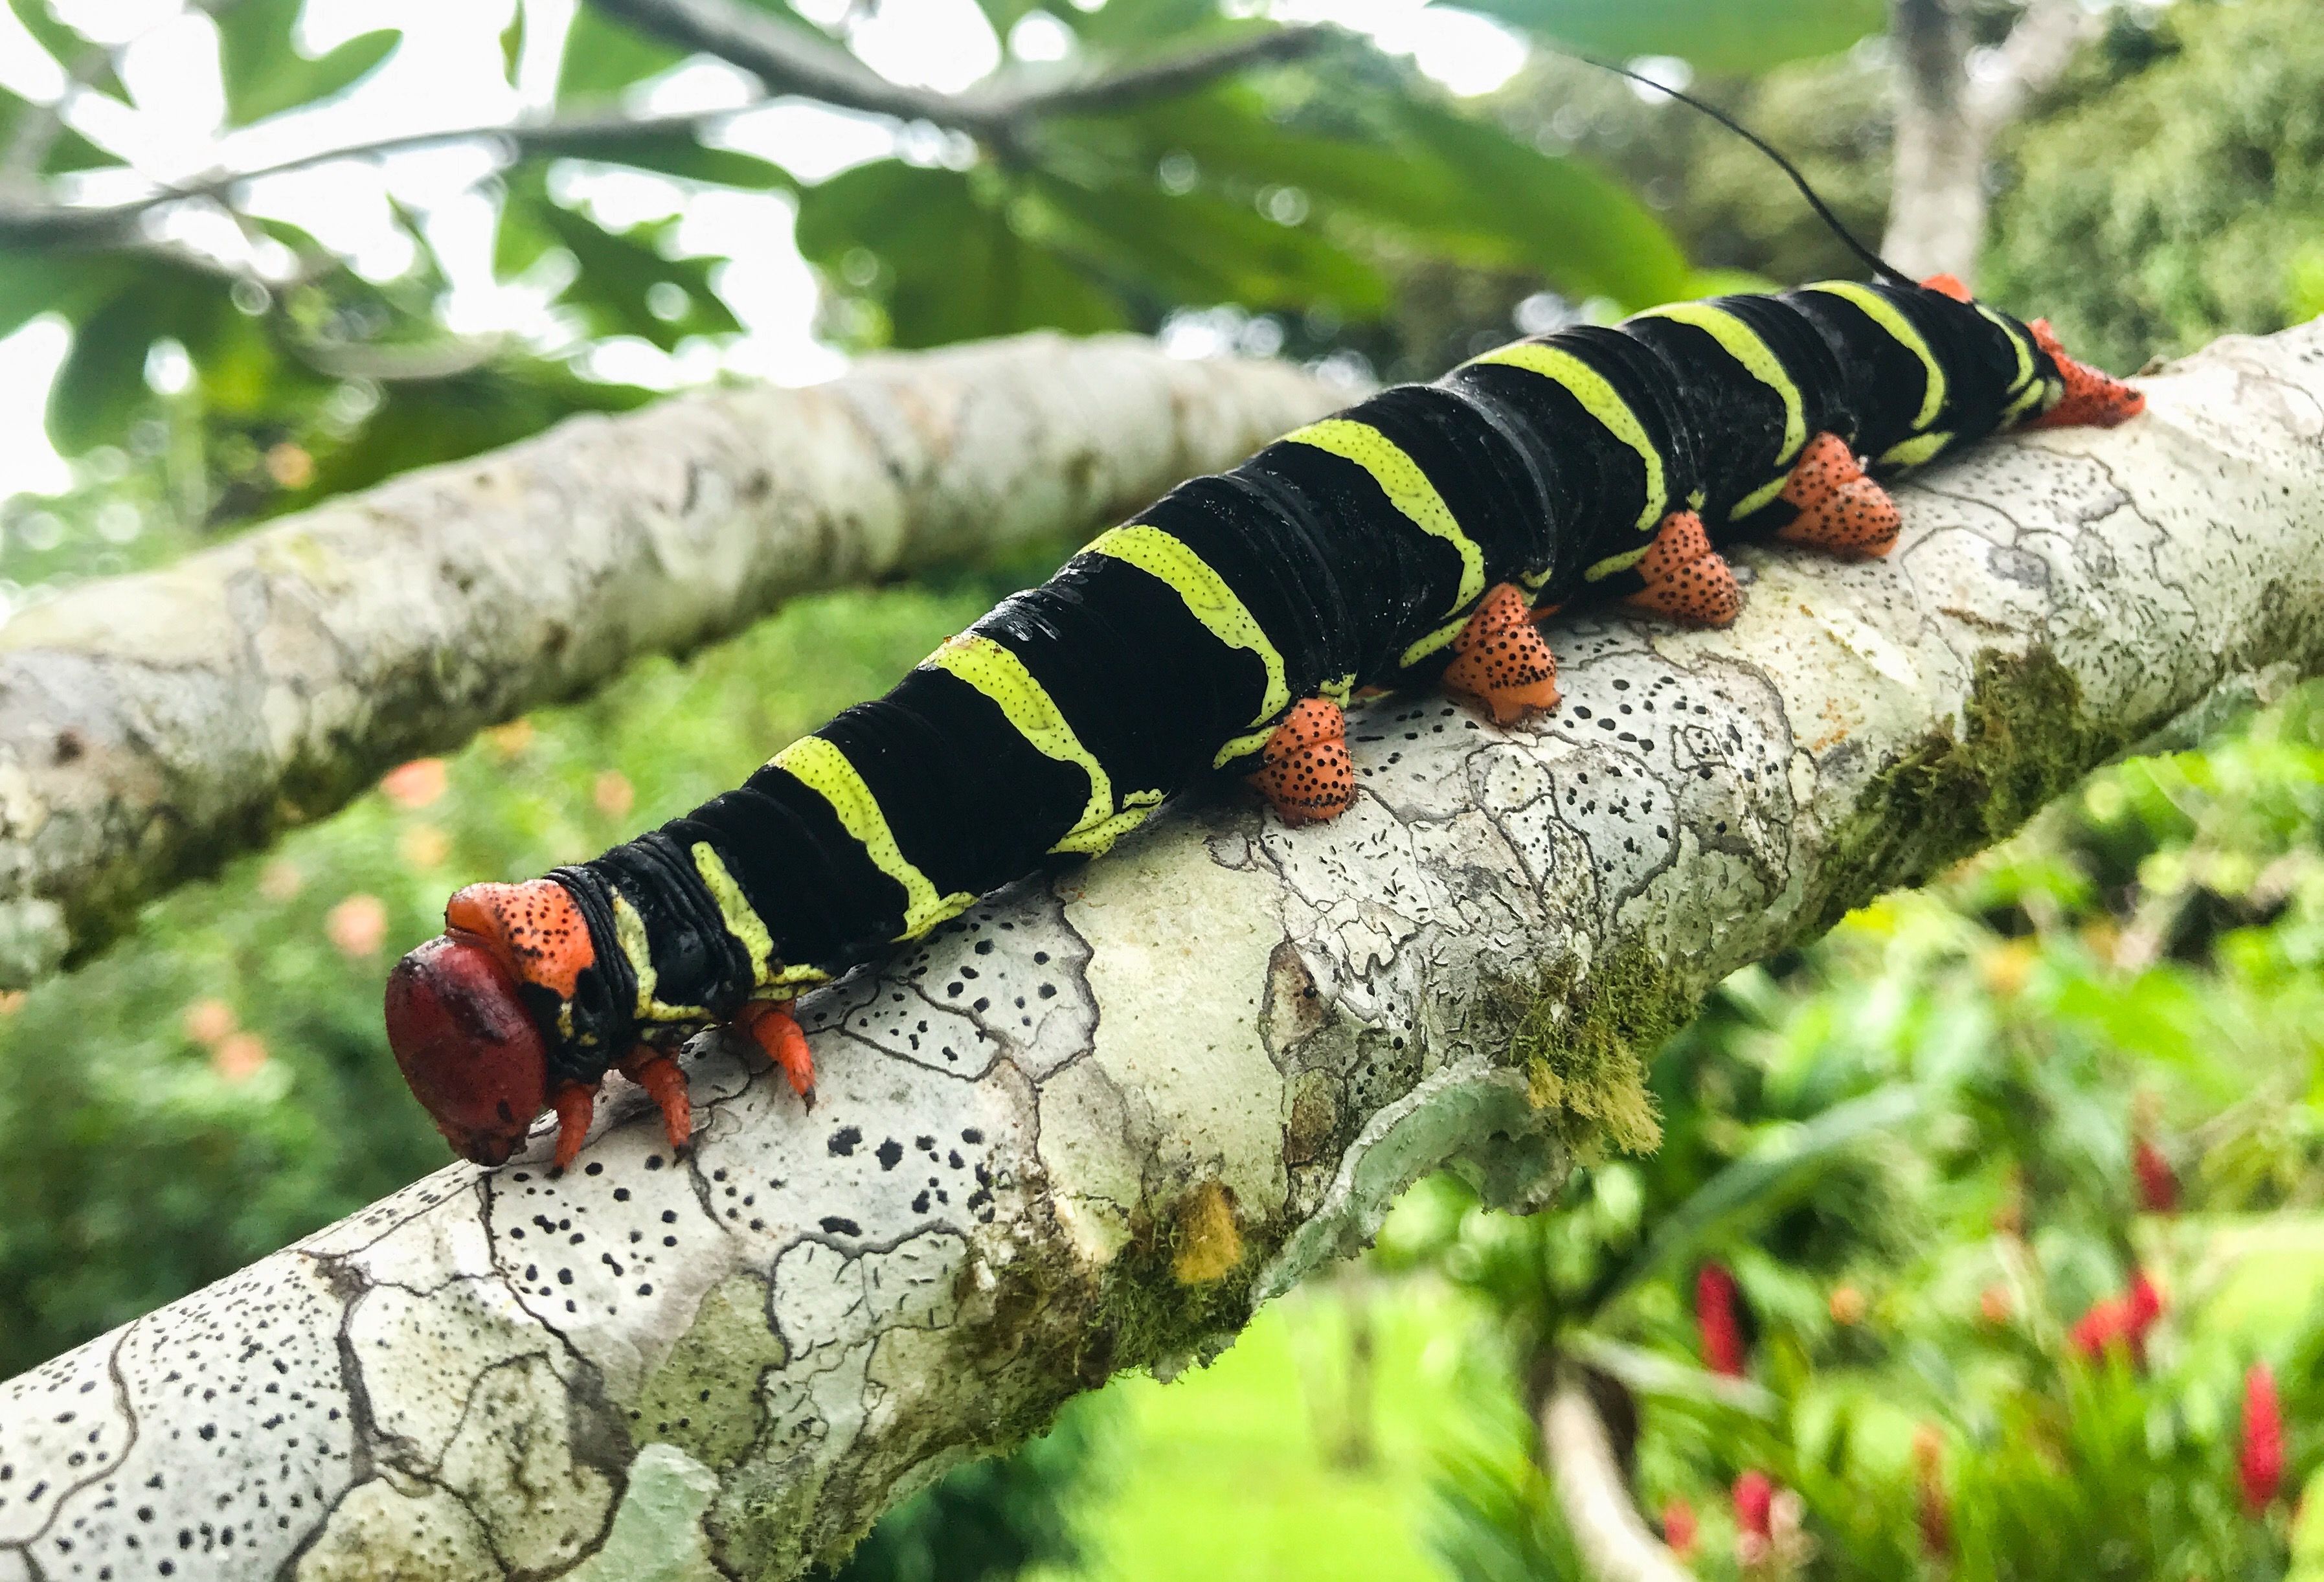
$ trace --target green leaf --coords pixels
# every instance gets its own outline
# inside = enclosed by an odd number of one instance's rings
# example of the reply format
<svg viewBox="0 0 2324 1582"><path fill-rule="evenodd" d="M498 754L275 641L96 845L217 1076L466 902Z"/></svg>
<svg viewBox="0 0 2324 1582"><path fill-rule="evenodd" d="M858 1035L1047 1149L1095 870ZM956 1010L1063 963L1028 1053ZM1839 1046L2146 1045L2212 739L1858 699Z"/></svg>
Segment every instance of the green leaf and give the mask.
<svg viewBox="0 0 2324 1582"><path fill-rule="evenodd" d="M1598 1311L1625 1291L1693 1256L1710 1242L1780 1207L1821 1168L1874 1133L1901 1125L1919 1114L1927 1100L1922 1090L1899 1084L1836 1106L1805 1122L1783 1128L1775 1136L1719 1170L1656 1224L1652 1236L1603 1291Z"/></svg>
<svg viewBox="0 0 2324 1582"><path fill-rule="evenodd" d="M351 38L318 58L309 58L296 47L293 35L304 0L241 0L216 14L228 125L239 126L341 93L378 66L402 39L401 30L383 29Z"/></svg>
<svg viewBox="0 0 2324 1582"><path fill-rule="evenodd" d="M1682 57L1705 72L1741 74L1758 72L1790 60L1831 54L1886 29L1886 0L1448 0L1452 3L1560 45L1619 60L1655 54Z"/></svg>
<svg viewBox="0 0 2324 1582"><path fill-rule="evenodd" d="M1053 177L1038 179L1038 191L1056 211L1065 232L1120 274L1150 290L1184 302L1234 301L1257 309L1294 310L1325 304L1357 319L1376 315L1387 305L1387 283L1370 264L1303 226L1278 224L1245 205L1205 193L1167 194L1148 181L1093 186L1072 183Z"/></svg>
<svg viewBox="0 0 2324 1582"><path fill-rule="evenodd" d="M51 311L76 320L118 290L134 272L134 266L120 255L82 255L32 252L0 251L0 338L11 334L32 319Z"/></svg>
<svg viewBox="0 0 2324 1582"><path fill-rule="evenodd" d="M503 75L512 86L517 80L525 42L527 14L521 0L518 0L511 21L498 37L503 69Z"/></svg>
<svg viewBox="0 0 2324 1582"><path fill-rule="evenodd" d="M586 159L651 171L687 180L755 190L798 190L798 181L780 166L744 153L706 146L684 131L673 129L648 136L617 131L559 140L556 156Z"/></svg>
<svg viewBox="0 0 2324 1582"><path fill-rule="evenodd" d="M1572 296L1604 295L1628 310L1687 298L1693 275L1682 249L1650 209L1619 182L1579 159L1545 155L1491 125L1422 102L1406 102L1391 109L1403 138L1435 157L1460 184L1459 213L1471 226L1487 226L1508 238L1518 255Z"/></svg>
<svg viewBox="0 0 2324 1582"><path fill-rule="evenodd" d="M1338 105L1350 131L1337 135L1283 127L1266 116L1256 95L1230 87L1142 110L1119 123L1076 122L1070 128L1080 147L1155 170L1170 154L1190 156L1202 182L1235 191L1271 184L1296 187L1315 203L1352 212L1400 233L1431 253L1481 267L1534 270L1575 297L1603 295L1630 310L1693 295L1694 279L1680 247L1651 210L1620 184L1578 159L1545 155L1488 122L1397 96L1345 96Z"/></svg>
<svg viewBox="0 0 2324 1582"><path fill-rule="evenodd" d="M604 98L657 75L686 58L686 52L608 19L586 3L577 10L565 42L556 92L560 106L577 99Z"/></svg>
<svg viewBox="0 0 2324 1582"><path fill-rule="evenodd" d="M609 232L583 215L549 201L533 205L533 217L545 232L574 256L578 272L558 303L579 311L590 336L636 335L668 351L688 335L733 333L741 325L709 284L715 259L666 257L658 245L673 222L642 226L622 233ZM681 305L677 312L656 310L672 299Z"/></svg>
<svg viewBox="0 0 2324 1582"><path fill-rule="evenodd" d="M88 311L76 325L73 343L51 389L47 409L47 430L60 451L74 455L101 443L118 443L152 393L145 381L146 358L154 340L170 335L194 346L207 339L218 315L235 315L225 280L185 270L149 264L112 296Z"/></svg>
<svg viewBox="0 0 2324 1582"><path fill-rule="evenodd" d="M69 72L82 66L90 52L98 49L86 35L57 20L45 0L8 0L9 6L20 23L59 64ZM125 97L125 92L108 60L88 84L100 92Z"/></svg>
<svg viewBox="0 0 2324 1582"><path fill-rule="evenodd" d="M1232 21L1222 16L1214 0L1111 0L1094 11L1084 12L1068 3L1053 13L1087 43L1102 49L1133 54L1165 41L1184 44L1200 38L1231 36L1238 32L1265 30L1272 25L1254 21Z"/></svg>
<svg viewBox="0 0 2324 1582"><path fill-rule="evenodd" d="M877 265L877 278L858 289L887 311L889 342L899 347L918 347L1038 328L1087 333L1121 328L1127 321L1119 303L1091 279L1085 265L1041 241L1019 233L999 207L982 202L965 172L916 167L892 159L856 167L802 191L795 236L803 254L832 276L844 280L857 253Z"/></svg>

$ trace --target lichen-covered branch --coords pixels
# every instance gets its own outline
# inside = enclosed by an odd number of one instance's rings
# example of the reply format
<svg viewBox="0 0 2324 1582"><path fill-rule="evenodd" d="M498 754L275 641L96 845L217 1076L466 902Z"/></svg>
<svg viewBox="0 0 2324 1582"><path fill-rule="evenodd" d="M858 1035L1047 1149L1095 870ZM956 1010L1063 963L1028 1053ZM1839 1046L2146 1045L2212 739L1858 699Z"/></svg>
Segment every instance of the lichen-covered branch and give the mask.
<svg viewBox="0 0 2324 1582"><path fill-rule="evenodd" d="M2149 383L2150 414L2125 428L1993 443L1905 492L1905 536L1889 560L1851 567L1783 550L1748 552L1748 608L1731 631L1693 634L1597 617L1554 626L1567 700L1554 717L1505 731L1431 695L1379 699L1353 714L1360 799L1340 821L1294 832L1229 788L1165 814L1106 859L1003 891L935 936L806 1002L822 1083L813 1112L726 1044L695 1056L699 1146L674 1160L642 1095L615 1094L577 1168L552 1178L547 1137L499 1171L460 1166L0 1389L0 1582L75 1577L779 1577L844 1548L883 1508L952 1464L1036 1431L1064 1399L1128 1366L1197 1357L1230 1338L1261 1300L1363 1240L1406 1182L1451 1161L1499 1204L1544 1202L1577 1143L1650 1144L1639 1059L1720 976L1817 933L1849 907L1998 837L2094 764L2255 669L2324 661L2324 327L2225 344Z"/></svg>
<svg viewBox="0 0 2324 1582"><path fill-rule="evenodd" d="M539 705L586 693L643 653L684 650L735 632L793 595L1056 537L1111 522L1187 476L1228 466L1269 438L1344 402L1347 395L1278 364L1176 360L1138 338L1031 336L953 351L873 358L837 381L810 389L726 389L681 396L631 415L573 419L535 439L337 500L161 570L82 586L0 624L0 987L18 986L105 943L144 900L297 822L331 810L391 765Z"/></svg>

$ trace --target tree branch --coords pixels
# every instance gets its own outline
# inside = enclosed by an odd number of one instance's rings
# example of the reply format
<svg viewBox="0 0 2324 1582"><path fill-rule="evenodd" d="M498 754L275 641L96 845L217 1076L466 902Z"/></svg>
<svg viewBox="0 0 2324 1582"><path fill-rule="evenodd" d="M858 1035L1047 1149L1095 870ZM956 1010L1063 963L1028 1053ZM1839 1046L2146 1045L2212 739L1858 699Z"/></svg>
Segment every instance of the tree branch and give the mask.
<svg viewBox="0 0 2324 1582"><path fill-rule="evenodd" d="M1347 396L1279 365L1176 360L1132 338L1028 337L956 351L874 358L834 384L808 390L726 390L683 396L618 419L577 418L531 441L332 502L161 570L82 586L0 624L0 982L21 985L104 944L150 896L264 840L280 826L327 813L405 757L457 745L476 728L593 689L643 653L687 650L734 632L797 594L1088 529L1138 507L1183 476L1228 465L1267 439L1342 403Z"/></svg>
<svg viewBox="0 0 2324 1582"><path fill-rule="evenodd" d="M137 236L138 222L155 209L178 202L226 199L235 190L254 181L343 161L376 158L394 153L464 143L492 143L503 145L512 158L617 158L622 146L697 134L755 106L691 114L644 117L597 112L537 123L493 124L402 134L318 149L263 166L219 171L127 200L106 205L60 205L44 201L0 203L0 245L91 246L119 245Z"/></svg>
<svg viewBox="0 0 2324 1582"><path fill-rule="evenodd" d="M919 121L986 139L1010 141L1030 123L1044 116L1111 108L1185 92L1249 66L1286 61L1314 52L1342 35L1323 26L1274 29L1222 43L1206 44L1134 68L1047 85L990 86L957 96L892 83L844 50L730 0L587 0L595 9L675 46L711 54L755 75L770 95L797 94L865 112Z"/></svg>
<svg viewBox="0 0 2324 1582"><path fill-rule="evenodd" d="M1107 859L1011 887L933 937L805 1003L821 1078L814 1112L724 1043L691 1061L699 1147L672 1162L641 1094L613 1094L579 1169L551 1180L547 1135L499 1171L460 1166L0 1389L0 1577L145 1568L131 1544L234 1530L207 1565L247 1575L627 1577L780 1577L844 1547L881 1509L963 1457L1010 1445L1118 1368L1200 1355L1228 1341L1259 1301L1365 1238L1407 1181L1451 1159L1501 1205L1547 1201L1577 1143L1636 1146L1652 1134L1638 1056L1725 974L1814 936L1850 907L1999 837L2085 771L2251 670L2324 663L2324 325L2218 347L2147 383L2150 413L2128 427L1991 443L1904 491L1905 534L1888 560L1849 567L1781 548L1747 550L1748 605L1729 631L1682 633L1598 615L1555 626L1567 702L1554 718L1502 731L1434 697L1386 698L1352 711L1360 800L1341 820L1293 832L1225 788L1163 814ZM659 467L673 518L684 464L662 465L638 429L565 489L546 460L576 463L618 431L601 424L476 469L407 486L365 532L414 540L466 489L579 512L578 533L596 534L591 492ZM634 579L605 608L639 619ZM185 634L187 658L214 651L207 627ZM1105 398L1092 383L1050 411Z"/></svg>
<svg viewBox="0 0 2324 1582"><path fill-rule="evenodd" d="M2097 24L2077 0L2031 0L1987 69L1971 77L1966 32L1947 0L1891 0L1891 39L1897 55L1895 153L1889 219L1882 254L1912 275L1946 273L1972 282L1984 238L1987 208L1983 170L1993 138L2023 112L2033 97L2059 79Z"/></svg>
<svg viewBox="0 0 2324 1582"><path fill-rule="evenodd" d="M1648 1528L1637 1508L1617 1461L1603 1421L1579 1377L1568 1369L1563 1370L1543 1404L1540 1420L1543 1461L1550 1471L1562 1513L1587 1573L1598 1582L1696 1582L1693 1577Z"/></svg>

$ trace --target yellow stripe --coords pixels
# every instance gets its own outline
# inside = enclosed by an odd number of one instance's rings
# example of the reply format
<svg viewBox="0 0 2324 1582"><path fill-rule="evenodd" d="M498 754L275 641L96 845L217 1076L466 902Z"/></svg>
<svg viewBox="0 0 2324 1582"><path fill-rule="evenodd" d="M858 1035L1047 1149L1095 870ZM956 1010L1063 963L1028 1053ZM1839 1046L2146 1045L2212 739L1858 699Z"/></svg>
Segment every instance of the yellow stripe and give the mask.
<svg viewBox="0 0 2324 1582"><path fill-rule="evenodd" d="M1322 421L1285 435L1286 441L1305 444L1342 458L1368 471L1395 508L1426 533L1447 541L1460 556L1462 570L1459 593L1450 608L1463 608L1481 597L1486 587L1483 550L1465 533L1436 487L1416 460L1378 429L1352 420L1335 418Z"/></svg>
<svg viewBox="0 0 2324 1582"><path fill-rule="evenodd" d="M1519 342L1484 355L1471 363L1504 365L1522 368L1559 384L1574 395L1588 413L1611 434L1637 453L1646 467L1646 500L1637 524L1637 532L1652 533L1666 513L1667 495L1664 461L1637 416L1603 376L1571 353L1536 343Z"/></svg>
<svg viewBox="0 0 2324 1582"><path fill-rule="evenodd" d="M1409 645L1399 656L1399 667L1409 668L1451 643L1466 626L1472 615L1469 613L1462 613Z"/></svg>
<svg viewBox="0 0 2324 1582"><path fill-rule="evenodd" d="M703 1007L665 1004L657 998L658 977L651 962L650 937L642 917L623 894L615 890L612 899L618 943L632 967L637 985L634 1015L642 1022L668 1022L707 1020L707 1013Z"/></svg>
<svg viewBox="0 0 2324 1582"><path fill-rule="evenodd" d="M696 870L718 907L725 930L743 945L750 960L754 985L763 985L770 980L773 947L770 933L713 847L706 842L696 842L690 849Z"/></svg>
<svg viewBox="0 0 2324 1582"><path fill-rule="evenodd" d="M1637 549L1606 558L1590 566L1584 572L1584 582L1594 582L1635 567L1651 551L1654 545L1650 542Z"/></svg>
<svg viewBox="0 0 2324 1582"><path fill-rule="evenodd" d="M2002 413L1999 426L2005 429L2014 426L2024 420L2031 411L2040 409L2048 393L2047 385L2038 380L2015 397Z"/></svg>
<svg viewBox="0 0 2324 1582"><path fill-rule="evenodd" d="M2004 394L2015 395L2034 379L2037 371L2031 346L2024 335L2000 314L1980 301L1974 304L1979 313L2003 331L2015 354L2018 373Z"/></svg>
<svg viewBox="0 0 2324 1582"><path fill-rule="evenodd" d="M1785 415L1784 440L1775 465L1786 466L1802 452L1807 440L1803 396L1778 357L1749 325L1732 313L1704 302L1680 302L1647 309L1634 318L1657 317L1689 325L1707 333L1755 378L1775 393L1783 404Z"/></svg>
<svg viewBox="0 0 2324 1582"><path fill-rule="evenodd" d="M1912 427L1917 431L1927 429L1942 410L1947 390L1946 375L1930 347L1910 320L1889 301L1867 286L1852 282L1837 281L1817 283L1804 289L1841 298L1859 309L1923 364L1925 375L1923 404Z"/></svg>
<svg viewBox="0 0 2324 1582"><path fill-rule="evenodd" d="M1159 791L1123 799L1136 812L1125 824L1116 808L1111 778L1097 758L1086 748L1046 689L1010 649L988 637L970 632L949 639L923 662L923 667L949 672L992 701L1015 730L1045 756L1082 768L1089 782L1085 810L1071 830L1050 851L1102 855L1127 828L1133 828L1160 799Z"/></svg>
<svg viewBox="0 0 2324 1582"><path fill-rule="evenodd" d="M975 896L962 892L940 896L926 875L905 859L876 798L838 747L825 738L807 735L783 749L771 761L825 798L849 835L862 844L874 865L905 889L907 900L900 939L914 939L972 904Z"/></svg>
<svg viewBox="0 0 2324 1582"><path fill-rule="evenodd" d="M1955 437L1950 431L1938 431L1903 441L1884 452L1878 459L1880 465L1910 467L1921 466L1932 459L1949 445Z"/></svg>
<svg viewBox="0 0 2324 1582"><path fill-rule="evenodd" d="M1778 476L1738 500L1729 514L1730 521L1747 517L1766 507L1776 499L1790 480L1787 473Z"/></svg>
<svg viewBox="0 0 2324 1582"><path fill-rule="evenodd" d="M1135 566L1170 586L1193 615L1226 647L1248 649L1259 658L1266 671L1266 694L1251 724L1273 720L1288 709L1290 703L1283 657L1226 581L1188 546L1150 523L1132 523L1110 530L1089 544L1084 552L1106 555Z"/></svg>

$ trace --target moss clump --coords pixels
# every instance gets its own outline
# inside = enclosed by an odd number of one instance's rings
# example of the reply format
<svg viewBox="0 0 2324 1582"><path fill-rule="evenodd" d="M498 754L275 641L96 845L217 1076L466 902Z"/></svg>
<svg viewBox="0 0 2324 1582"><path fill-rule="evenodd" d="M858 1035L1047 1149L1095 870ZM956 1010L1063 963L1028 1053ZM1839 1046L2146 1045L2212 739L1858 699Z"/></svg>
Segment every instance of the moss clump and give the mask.
<svg viewBox="0 0 2324 1582"><path fill-rule="evenodd" d="M1622 940L1605 950L1586 969L1568 958L1536 988L1511 1039L1510 1059L1526 1073L1529 1097L1538 1109L1557 1111L1564 1141L1577 1151L1651 1152L1660 1142L1660 1124L1645 1078L1645 1060L1691 1014L1700 996L1677 980L1646 945Z"/></svg>
<svg viewBox="0 0 2324 1582"><path fill-rule="evenodd" d="M2132 730L2086 717L2079 682L2046 649L2038 649L2021 658L1987 651L1978 656L1973 684L1958 735L1951 726L1932 732L1883 771L1853 816L1833 834L1833 854L1821 866L1821 886L1803 912L1818 934L1879 893L1923 883L1939 869L2010 834L2134 737Z"/></svg>
<svg viewBox="0 0 2324 1582"><path fill-rule="evenodd" d="M1171 1266L1173 1277L1182 1285L1208 1285L1223 1278L1241 1262L1244 1247L1235 1219L1231 1193L1217 1180L1207 1180L1180 1199L1174 1215L1177 1230Z"/></svg>

